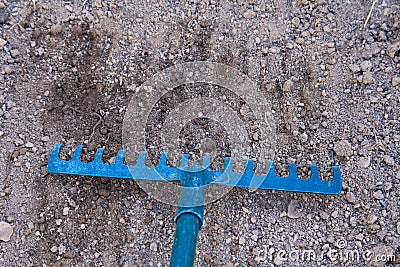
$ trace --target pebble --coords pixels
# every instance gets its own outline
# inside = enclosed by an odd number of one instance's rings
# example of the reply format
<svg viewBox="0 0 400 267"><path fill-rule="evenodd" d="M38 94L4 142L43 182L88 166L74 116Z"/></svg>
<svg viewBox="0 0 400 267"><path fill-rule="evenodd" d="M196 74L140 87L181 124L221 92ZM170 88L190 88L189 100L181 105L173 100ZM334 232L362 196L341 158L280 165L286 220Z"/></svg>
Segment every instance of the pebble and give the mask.
<svg viewBox="0 0 400 267"><path fill-rule="evenodd" d="M238 241L239 245L243 245L245 242L245 238L241 237L240 237Z"/></svg>
<svg viewBox="0 0 400 267"><path fill-rule="evenodd" d="M157 243L154 242L150 244L150 250L156 252L157 250Z"/></svg>
<svg viewBox="0 0 400 267"><path fill-rule="evenodd" d="M5 39L1 38L0 39L0 47L4 47L7 43L7 41Z"/></svg>
<svg viewBox="0 0 400 267"><path fill-rule="evenodd" d="M30 142L28 142L24 145L28 148L33 148L34 146L34 144Z"/></svg>
<svg viewBox="0 0 400 267"><path fill-rule="evenodd" d="M373 224L377 221L378 217L377 216L373 214L369 214L366 219L367 224L371 225Z"/></svg>
<svg viewBox="0 0 400 267"><path fill-rule="evenodd" d="M400 84L400 77L393 77L392 80L392 86L396 86Z"/></svg>
<svg viewBox="0 0 400 267"><path fill-rule="evenodd" d="M400 41L397 42L388 46L387 49L387 55L392 58L394 58L395 54L400 50Z"/></svg>
<svg viewBox="0 0 400 267"><path fill-rule="evenodd" d="M284 82L283 87L284 88L282 88L284 92L289 92L293 91L294 85L293 81L292 80L288 80Z"/></svg>
<svg viewBox="0 0 400 267"><path fill-rule="evenodd" d="M347 192L345 196L346 200L350 203L352 204L356 203L356 199L355 195L351 192Z"/></svg>
<svg viewBox="0 0 400 267"><path fill-rule="evenodd" d="M357 163L358 167L363 168L368 168L370 165L370 157L360 157L360 158Z"/></svg>
<svg viewBox="0 0 400 267"><path fill-rule="evenodd" d="M362 78L362 82L366 85L372 84L375 83L375 79L373 77L371 72L370 71L366 71L365 73L364 71Z"/></svg>
<svg viewBox="0 0 400 267"><path fill-rule="evenodd" d="M353 155L353 151L350 143L346 140L342 140L334 144L333 150L338 157L343 159L352 155Z"/></svg>
<svg viewBox="0 0 400 267"><path fill-rule="evenodd" d="M20 55L20 51L16 49L12 49L10 52L12 57L15 58L19 56Z"/></svg>
<svg viewBox="0 0 400 267"><path fill-rule="evenodd" d="M63 215L66 216L68 215L69 211L69 207L64 207L63 210Z"/></svg>
<svg viewBox="0 0 400 267"><path fill-rule="evenodd" d="M383 200L384 198L384 196L381 190L378 190L373 193L373 197L378 200Z"/></svg>
<svg viewBox="0 0 400 267"><path fill-rule="evenodd" d="M58 251L58 247L56 246L52 246L50 249L50 250L52 253L56 253Z"/></svg>
<svg viewBox="0 0 400 267"><path fill-rule="evenodd" d="M279 255L279 254L278 252L275 256L273 261L275 265L279 266L283 264L283 262Z"/></svg>
<svg viewBox="0 0 400 267"><path fill-rule="evenodd" d="M252 10L251 9L247 10L247 11L243 13L243 17L247 19L251 19L255 17L256 15L256 13Z"/></svg>
<svg viewBox="0 0 400 267"><path fill-rule="evenodd" d="M306 142L308 139L308 135L306 133L302 133L300 136L300 140L303 142Z"/></svg>
<svg viewBox="0 0 400 267"><path fill-rule="evenodd" d="M290 218L295 219L300 218L300 214L297 208L299 204L298 200L291 200L288 206L287 212L287 216Z"/></svg>
<svg viewBox="0 0 400 267"><path fill-rule="evenodd" d="M398 222L397 225L397 233L400 234L400 222Z"/></svg>
<svg viewBox="0 0 400 267"><path fill-rule="evenodd" d="M10 241L10 239L13 233L13 228L9 223L2 221L0 223L0 240L6 242Z"/></svg>
<svg viewBox="0 0 400 267"><path fill-rule="evenodd" d="M371 61L363 61L360 65L360 67L363 72L370 71L372 69L372 65Z"/></svg>
<svg viewBox="0 0 400 267"><path fill-rule="evenodd" d="M294 17L291 21L291 22L297 29L299 27L300 23L300 19L298 17Z"/></svg>
<svg viewBox="0 0 400 267"><path fill-rule="evenodd" d="M57 35L61 33L64 29L65 28L61 25L59 24L54 25L52 26L50 32L51 30L52 35Z"/></svg>
<svg viewBox="0 0 400 267"><path fill-rule="evenodd" d="M45 136L41 138L41 141L44 142L48 142L50 140L49 136Z"/></svg>
<svg viewBox="0 0 400 267"><path fill-rule="evenodd" d="M351 64L350 66L349 64L349 69L354 73L360 72L361 69L359 68L361 67L355 64Z"/></svg>
<svg viewBox="0 0 400 267"><path fill-rule="evenodd" d="M66 251L66 247L64 245L60 245L58 248L58 254L61 255L65 253Z"/></svg>
<svg viewBox="0 0 400 267"><path fill-rule="evenodd" d="M4 67L4 73L7 74L11 74L13 71L14 70L10 67L12 66L6 65Z"/></svg>
<svg viewBox="0 0 400 267"><path fill-rule="evenodd" d="M388 155L384 155L383 158L383 159L387 165L392 166L394 166L395 163L393 157L392 157Z"/></svg>
<svg viewBox="0 0 400 267"><path fill-rule="evenodd" d="M107 197L110 195L110 191L106 189L103 188L99 190L99 195Z"/></svg>

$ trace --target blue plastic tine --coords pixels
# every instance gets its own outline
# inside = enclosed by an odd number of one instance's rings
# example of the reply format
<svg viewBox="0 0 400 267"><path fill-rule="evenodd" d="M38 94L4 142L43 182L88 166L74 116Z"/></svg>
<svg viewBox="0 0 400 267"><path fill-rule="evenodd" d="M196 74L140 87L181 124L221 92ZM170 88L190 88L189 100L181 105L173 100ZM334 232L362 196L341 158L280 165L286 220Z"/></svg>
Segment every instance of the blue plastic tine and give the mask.
<svg viewBox="0 0 400 267"><path fill-rule="evenodd" d="M292 162L290 162L289 165L289 177L293 178L297 178L298 177L297 175L297 171L296 164Z"/></svg>
<svg viewBox="0 0 400 267"><path fill-rule="evenodd" d="M77 146L73 154L73 156L71 160L78 161L80 161L81 154L83 149L83 146L79 145L81 146Z"/></svg>
<svg viewBox="0 0 400 267"><path fill-rule="evenodd" d="M189 164L189 155L187 154L183 154L180 162L180 167L183 168L188 166Z"/></svg>
<svg viewBox="0 0 400 267"><path fill-rule="evenodd" d="M146 165L146 161L147 153L146 151L143 151L139 152L139 153L136 165L140 166L144 166Z"/></svg>
<svg viewBox="0 0 400 267"><path fill-rule="evenodd" d="M167 160L168 156L167 152L161 152L159 160L159 164L157 165L162 166L166 166L167 164Z"/></svg>
<svg viewBox="0 0 400 267"><path fill-rule="evenodd" d="M123 150L119 150L116 157L115 164L121 164L123 165L124 163L124 159L125 151Z"/></svg>
<svg viewBox="0 0 400 267"><path fill-rule="evenodd" d="M227 170L232 170L232 159L228 157L229 158L225 158L224 163L224 168L225 172Z"/></svg>
<svg viewBox="0 0 400 267"><path fill-rule="evenodd" d="M245 173L252 172L253 172L254 167L254 163L252 159L248 159L246 165Z"/></svg>
<svg viewBox="0 0 400 267"><path fill-rule="evenodd" d="M203 159L203 164L202 162L203 167L208 168L210 166L211 160L210 156L204 156Z"/></svg>
<svg viewBox="0 0 400 267"><path fill-rule="evenodd" d="M311 171L311 175L310 179L313 180L320 180L319 175L319 173L317 165L313 164L310 167Z"/></svg>
<svg viewBox="0 0 400 267"><path fill-rule="evenodd" d="M55 158L59 159L59 156L61 148L64 145L60 144L56 144L53 149L52 153L51 153L50 157L55 157Z"/></svg>
<svg viewBox="0 0 400 267"><path fill-rule="evenodd" d="M267 172L267 176L276 176L275 171L275 167L274 162L270 161L268 161Z"/></svg>
<svg viewBox="0 0 400 267"><path fill-rule="evenodd" d="M98 163L102 163L102 159L104 150L104 148L101 148L97 149L97 150L93 161Z"/></svg>

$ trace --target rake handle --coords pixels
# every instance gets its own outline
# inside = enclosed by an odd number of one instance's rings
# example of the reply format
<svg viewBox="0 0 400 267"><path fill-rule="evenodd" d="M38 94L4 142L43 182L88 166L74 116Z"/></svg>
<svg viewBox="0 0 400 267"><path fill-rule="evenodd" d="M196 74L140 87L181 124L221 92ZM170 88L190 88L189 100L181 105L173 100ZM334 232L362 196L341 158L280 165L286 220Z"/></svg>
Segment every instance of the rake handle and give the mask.
<svg viewBox="0 0 400 267"><path fill-rule="evenodd" d="M202 223L199 218L195 215L191 213L185 213L176 218L176 230L170 264L171 267L190 267L194 265L194 260L195 256L197 239Z"/></svg>
<svg viewBox="0 0 400 267"><path fill-rule="evenodd" d="M193 173L189 171L181 171L180 173L182 189L181 189L178 207L175 217L176 233L175 231L174 243L170 263L170 267L192 267L194 264L195 253L198 234L203 224L205 186L206 177L207 172L204 170Z"/></svg>

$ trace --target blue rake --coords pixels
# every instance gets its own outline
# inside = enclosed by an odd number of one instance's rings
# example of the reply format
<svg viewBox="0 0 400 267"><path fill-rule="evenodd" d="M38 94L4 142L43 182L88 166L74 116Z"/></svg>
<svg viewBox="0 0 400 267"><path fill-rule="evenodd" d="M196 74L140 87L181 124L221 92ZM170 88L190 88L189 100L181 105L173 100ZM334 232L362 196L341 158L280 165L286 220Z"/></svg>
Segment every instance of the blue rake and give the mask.
<svg viewBox="0 0 400 267"><path fill-rule="evenodd" d="M48 172L56 174L103 177L166 182L171 181L181 181L181 191L178 209L175 218L176 230L170 266L193 266L198 233L203 223L204 197L205 187L209 184L216 184L224 186L259 189L335 195L340 194L342 187L342 180L339 166L333 166L333 179L326 181L320 179L317 165L311 165L311 175L309 179L302 179L298 177L295 163L289 163L289 174L285 179L276 175L274 163L269 160L266 175L260 176L255 174L252 159L247 160L246 167L244 173L237 173L233 171L231 158L225 158L224 170L211 170L210 165L210 157L204 157L202 165L189 166L189 155L183 154L179 168L167 166L167 153L161 153L157 167L150 167L145 164L147 152L140 152L136 164L131 166L124 165L124 150L119 150L114 164L105 164L102 160L104 148L98 149L92 162L85 163L80 160L83 146L77 146L70 161L60 160L59 155L62 144L56 144L50 156L48 163Z"/></svg>

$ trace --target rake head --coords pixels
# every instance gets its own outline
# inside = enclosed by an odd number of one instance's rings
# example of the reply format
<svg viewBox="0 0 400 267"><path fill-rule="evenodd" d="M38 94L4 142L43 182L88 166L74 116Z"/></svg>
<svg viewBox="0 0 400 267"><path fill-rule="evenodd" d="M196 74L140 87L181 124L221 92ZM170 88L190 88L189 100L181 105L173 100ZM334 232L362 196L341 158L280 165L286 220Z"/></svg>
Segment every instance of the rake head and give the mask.
<svg viewBox="0 0 400 267"><path fill-rule="evenodd" d="M104 148L98 149L92 162L85 163L80 160L83 147L78 145L70 161L60 160L59 155L62 144L56 144L50 156L48 163L48 169L49 173L89 176L156 181L181 181L182 186L186 186L182 177L189 177L184 173L192 172L205 171L204 178L197 186L201 186L209 184L216 184L225 186L260 189L325 194L340 194L342 187L342 180L339 167L334 165L333 170L333 178L328 181L322 180L319 176L318 167L314 164L310 166L311 170L311 175L309 179L302 179L298 177L295 163L289 163L289 176L282 178L276 175L274 162L268 161L267 174L260 176L255 174L252 159L247 160L245 171L242 173L237 173L233 171L231 158L226 158L224 164L224 170L212 170L210 167L210 157L207 156L203 158L202 166L189 166L189 156L185 154L182 157L179 168L173 167L167 165L167 153L163 152L160 156L158 165L155 167L150 167L145 164L147 152L140 152L136 164L132 166L128 166L124 164L124 158L125 150L120 150L117 155L115 163L111 164L105 164L102 160Z"/></svg>

